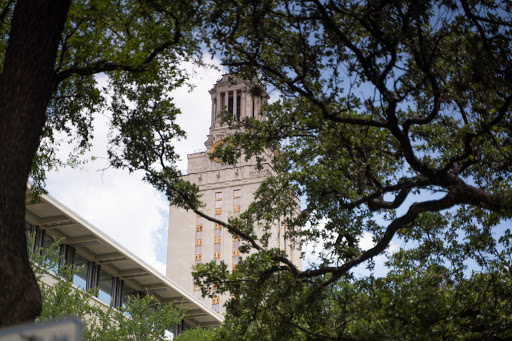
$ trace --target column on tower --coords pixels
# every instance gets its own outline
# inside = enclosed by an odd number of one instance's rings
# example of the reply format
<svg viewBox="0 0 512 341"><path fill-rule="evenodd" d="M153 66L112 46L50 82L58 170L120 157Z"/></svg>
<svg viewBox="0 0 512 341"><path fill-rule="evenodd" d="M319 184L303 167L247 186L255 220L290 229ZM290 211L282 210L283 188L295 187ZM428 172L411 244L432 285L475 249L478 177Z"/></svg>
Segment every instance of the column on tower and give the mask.
<svg viewBox="0 0 512 341"><path fill-rule="evenodd" d="M223 110L222 109L221 96L219 91L217 91L216 94L216 113L215 115L216 119L212 127L217 127L217 123L219 111Z"/></svg>
<svg viewBox="0 0 512 341"><path fill-rule="evenodd" d="M223 110L224 110L228 109L229 93L229 91L225 91L224 93L223 91Z"/></svg>
<svg viewBox="0 0 512 341"><path fill-rule="evenodd" d="M215 126L216 118L216 98L213 96L212 95L211 102L212 102L211 107L211 126Z"/></svg>
<svg viewBox="0 0 512 341"><path fill-rule="evenodd" d="M247 116L246 99L247 92L246 92L245 88L242 88L241 91L241 103L240 107L242 108L242 113L241 117L245 117Z"/></svg>

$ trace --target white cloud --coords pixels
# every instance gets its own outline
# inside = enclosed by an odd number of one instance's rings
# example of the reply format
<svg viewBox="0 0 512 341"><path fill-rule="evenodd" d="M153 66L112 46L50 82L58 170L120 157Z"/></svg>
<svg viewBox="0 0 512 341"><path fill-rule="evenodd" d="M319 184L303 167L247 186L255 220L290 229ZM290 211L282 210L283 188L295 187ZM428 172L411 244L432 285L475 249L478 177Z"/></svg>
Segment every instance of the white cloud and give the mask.
<svg viewBox="0 0 512 341"><path fill-rule="evenodd" d="M135 172L129 175L127 171L112 169L101 170L107 166L106 158L108 125L108 119L101 115L95 115L93 147L87 157L94 156L98 158L79 169L66 168L48 174L47 189L51 195L120 244L161 272L165 274L166 251L167 247L168 203L167 199L150 185L142 181L142 173ZM203 148L210 123L210 97L208 91L220 76L222 72L210 69L198 69L188 64L183 66L196 72L192 82L197 86L192 92L182 89L173 92L176 105L183 111L177 121L187 133L187 139L176 144L177 151L181 157L180 168L186 171L186 155L197 149ZM65 156L73 147L67 146L60 151ZM104 76L100 76L99 81L105 81Z"/></svg>
<svg viewBox="0 0 512 341"><path fill-rule="evenodd" d="M211 121L211 99L208 92L221 76L223 72L211 69L200 69L188 64L187 69L196 73L193 82L195 85L193 92L189 92L187 88L183 87L173 92L174 101L183 113L177 117L177 122L187 135L186 140L176 142L176 147L181 156L181 161L177 164L182 171L186 171L187 163L186 155L205 148L204 143L206 141ZM210 62L220 68L220 60L214 60ZM205 62L209 62L208 58L205 56Z"/></svg>

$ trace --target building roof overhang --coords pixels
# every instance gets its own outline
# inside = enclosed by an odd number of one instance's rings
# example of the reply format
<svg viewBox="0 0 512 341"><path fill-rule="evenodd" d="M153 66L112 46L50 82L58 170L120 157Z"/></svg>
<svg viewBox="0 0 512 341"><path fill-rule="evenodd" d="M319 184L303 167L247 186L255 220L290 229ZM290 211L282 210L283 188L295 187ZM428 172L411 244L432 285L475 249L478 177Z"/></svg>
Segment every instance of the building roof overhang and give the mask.
<svg viewBox="0 0 512 341"><path fill-rule="evenodd" d="M49 195L41 195L38 201L32 201L32 192L28 188L26 196L26 220L30 223L38 226L52 235L63 243L74 247L79 253L100 265L111 274L120 278L133 288L153 295L163 304L170 304L182 306L186 311L184 322L192 326L212 327L219 326L223 321L223 317L212 310L171 280L134 255L91 224Z"/></svg>

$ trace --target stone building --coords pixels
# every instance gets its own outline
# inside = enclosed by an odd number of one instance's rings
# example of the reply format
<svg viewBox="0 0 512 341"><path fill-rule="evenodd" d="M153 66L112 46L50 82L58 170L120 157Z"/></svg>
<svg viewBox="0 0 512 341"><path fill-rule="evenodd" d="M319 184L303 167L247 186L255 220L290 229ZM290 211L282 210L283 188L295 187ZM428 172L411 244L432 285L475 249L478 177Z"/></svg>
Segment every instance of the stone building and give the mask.
<svg viewBox="0 0 512 341"><path fill-rule="evenodd" d="M226 222L228 217L238 215L247 208L253 199L253 195L263 180L274 172L269 163L263 163L263 170L257 170L255 160L240 160L236 166L226 165L215 159L211 160L207 153L213 151L231 132L230 127L219 119L219 112L224 109L239 120L249 116L259 120L265 120L264 116L260 114L260 108L270 97L260 84L233 78L229 75L223 75L209 92L211 96L211 124L205 145L206 150L188 155L188 165L187 174L184 178L198 186L202 200L205 205L203 212L207 215ZM168 256L174 262L168 262L166 274L180 285L217 312L224 314L223 305L227 297L202 298L200 289L194 286L190 268L199 262L222 261L231 269L235 267L240 258L239 246L241 242L219 225L204 219L192 212L170 205L169 217ZM269 246L285 249L284 226L277 224ZM287 253L292 261L301 269L300 249L287 247Z"/></svg>

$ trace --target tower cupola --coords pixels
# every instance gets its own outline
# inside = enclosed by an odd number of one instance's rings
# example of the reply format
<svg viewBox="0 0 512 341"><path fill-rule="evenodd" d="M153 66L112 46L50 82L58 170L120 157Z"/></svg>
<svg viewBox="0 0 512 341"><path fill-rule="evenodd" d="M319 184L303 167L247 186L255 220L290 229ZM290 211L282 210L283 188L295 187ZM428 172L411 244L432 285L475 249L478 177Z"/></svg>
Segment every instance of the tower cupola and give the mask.
<svg viewBox="0 0 512 341"><path fill-rule="evenodd" d="M262 121L264 118L260 113L260 108L262 104L266 103L270 97L259 82L243 80L234 76L235 75L225 74L220 78L209 92L211 96L212 105L211 118L210 134L214 133L212 130L223 127L219 113L224 110L229 112L236 120L240 120L246 117L252 117Z"/></svg>

